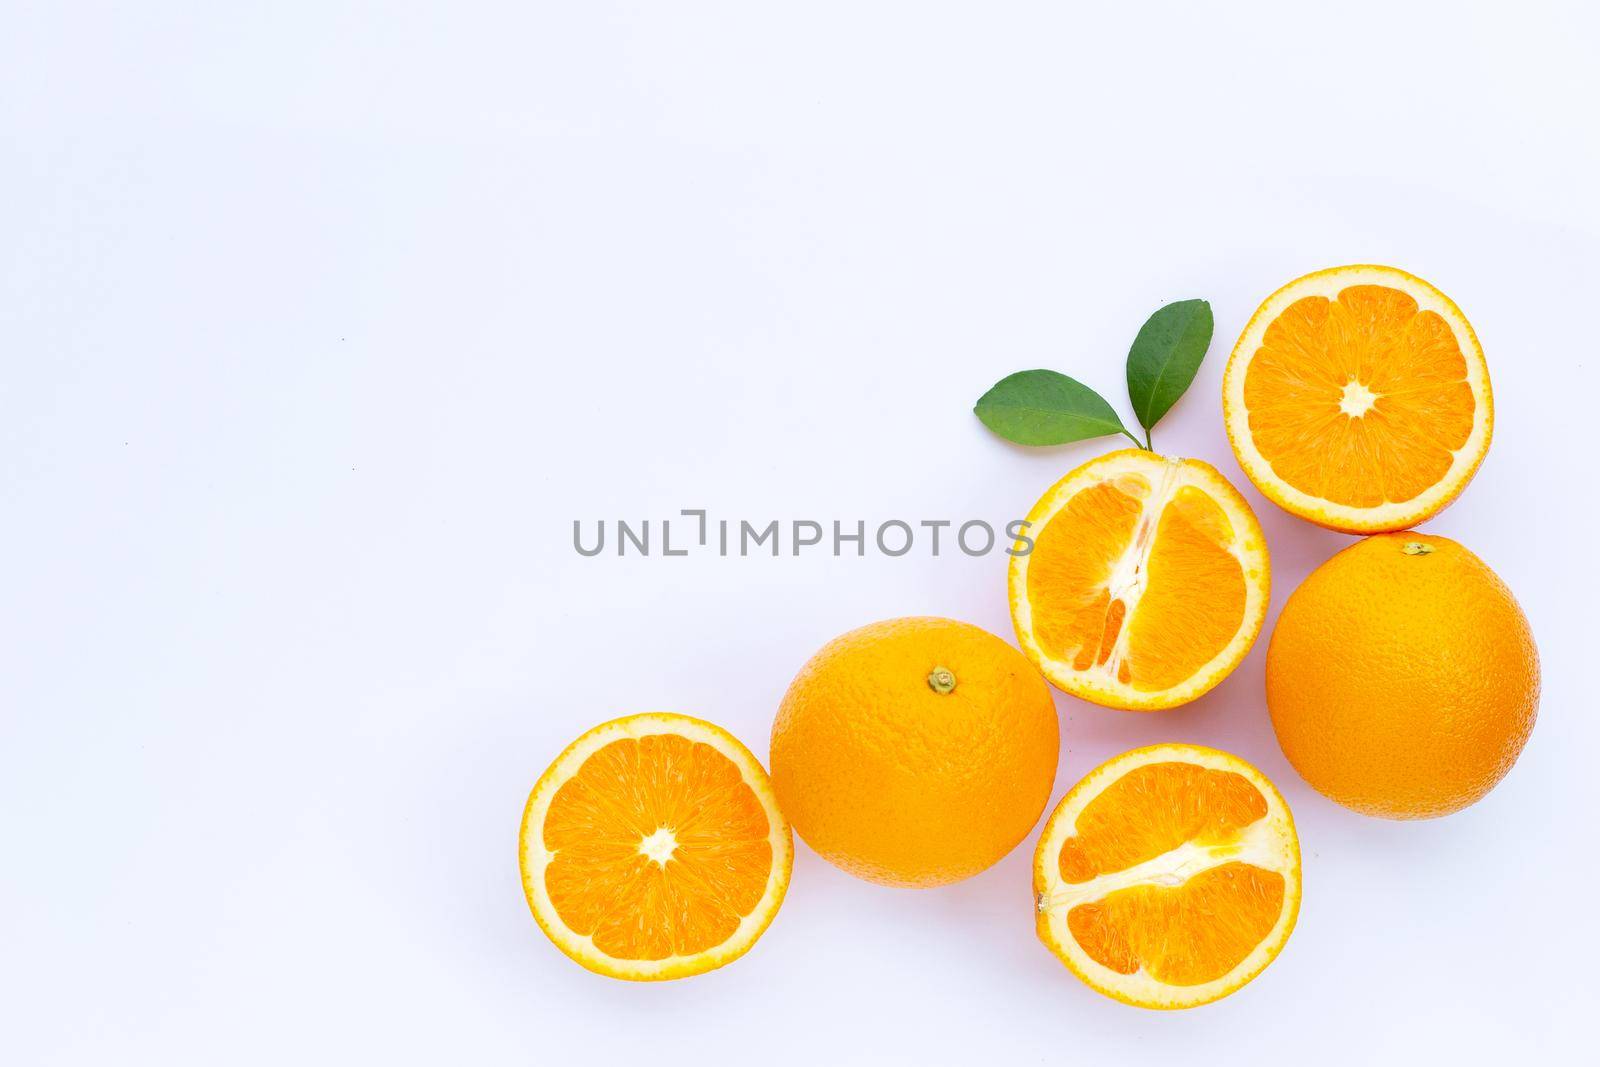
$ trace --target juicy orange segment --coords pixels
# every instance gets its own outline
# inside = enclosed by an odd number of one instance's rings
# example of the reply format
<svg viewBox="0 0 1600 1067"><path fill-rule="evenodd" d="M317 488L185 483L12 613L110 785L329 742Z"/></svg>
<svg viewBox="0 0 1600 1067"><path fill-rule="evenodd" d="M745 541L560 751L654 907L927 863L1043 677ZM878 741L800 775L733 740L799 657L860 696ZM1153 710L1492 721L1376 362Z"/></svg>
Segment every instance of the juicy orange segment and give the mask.
<svg viewBox="0 0 1600 1067"><path fill-rule="evenodd" d="M1127 752L1096 769L1067 794L1048 822L1036 852L1034 881L1040 937L1075 974L1100 992L1132 1004L1160 1008L1188 1007L1219 999L1250 981L1277 955L1293 927L1300 899L1300 853L1291 815L1280 794L1257 770L1235 756L1198 746L1170 744Z"/></svg>
<svg viewBox="0 0 1600 1067"><path fill-rule="evenodd" d="M1270 569L1264 539L1249 506L1213 468L1196 460L1170 460L1142 450L1122 450L1093 460L1067 475L1040 499L1028 517L1032 549L1012 557L1010 576L1011 612L1023 650L1060 689L1109 706L1133 709L1167 708L1192 699L1215 685L1243 658L1260 629L1266 606Z"/></svg>
<svg viewBox="0 0 1600 1067"><path fill-rule="evenodd" d="M1081 883L1103 874L1118 872L1162 855L1188 841L1216 845L1234 839L1245 827L1267 815L1266 800L1249 780L1235 772L1212 770L1188 763L1163 763L1138 766L1113 782L1086 804L1076 820L1076 832L1065 840L1060 852L1059 871L1064 882Z"/></svg>
<svg viewBox="0 0 1600 1067"><path fill-rule="evenodd" d="M1035 634L1041 645L1069 656L1073 671L1083 671L1106 662L1119 634L1126 610L1124 601L1113 601L1109 588L1115 563L1131 541L1150 485L1140 477L1120 486L1103 482L1092 485L1066 502L1060 516L1037 535L1025 585L1030 601L1039 604Z"/></svg>
<svg viewBox="0 0 1600 1067"><path fill-rule="evenodd" d="M524 815L520 853L524 885L537 922L559 947L583 966L615 977L641 979L681 977L722 965L748 949L774 916L787 885L792 859L790 831L777 809L766 774L747 749L720 728L686 716L655 714L615 720L587 733L564 752L535 786Z"/></svg>
<svg viewBox="0 0 1600 1067"><path fill-rule="evenodd" d="M1195 986L1213 982L1231 972L1268 936L1282 911L1286 881L1282 875L1244 863L1226 863L1197 874L1181 887L1140 886L1113 891L1100 901L1077 905L1068 912L1067 921L1072 937L1094 961L1121 975L1133 975L1145 970L1155 981L1172 986ZM1199 916L1217 916L1214 921L1196 921Z"/></svg>
<svg viewBox="0 0 1600 1067"><path fill-rule="evenodd" d="M1404 528L1434 515L1457 495L1482 461L1492 430L1492 404L1486 366L1475 335L1459 309L1430 284L1392 267L1361 266L1330 269L1298 279L1269 297L1249 323L1234 350L1225 373L1224 406L1230 439L1246 472L1268 497L1296 514L1334 529L1363 532Z"/></svg>
<svg viewBox="0 0 1600 1067"><path fill-rule="evenodd" d="M1243 626L1247 609L1246 564L1232 551L1235 541L1231 524L1215 500L1193 485L1179 489L1161 515L1148 557L1148 584L1129 634L1130 679L1143 691L1160 691L1179 686L1224 650Z"/></svg>

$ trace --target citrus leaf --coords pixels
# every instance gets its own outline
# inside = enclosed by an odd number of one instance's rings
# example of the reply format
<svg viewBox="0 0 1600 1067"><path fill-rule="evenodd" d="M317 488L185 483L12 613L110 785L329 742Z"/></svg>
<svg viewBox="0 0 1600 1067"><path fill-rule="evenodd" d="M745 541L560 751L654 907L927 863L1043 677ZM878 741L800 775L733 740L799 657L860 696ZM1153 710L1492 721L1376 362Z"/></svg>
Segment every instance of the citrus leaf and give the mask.
<svg viewBox="0 0 1600 1067"><path fill-rule="evenodd" d="M973 411L992 432L1015 443L1034 446L1053 445L1126 432L1118 416L1105 399L1092 389L1065 375L1051 370L1039 369L1014 373L1002 379L979 399Z"/></svg>
<svg viewBox="0 0 1600 1067"><path fill-rule="evenodd" d="M1192 383L1211 341L1214 323L1209 302L1192 299L1166 304L1152 314L1141 328L1128 354L1126 372L1129 397L1141 425L1148 431L1166 414Z"/></svg>

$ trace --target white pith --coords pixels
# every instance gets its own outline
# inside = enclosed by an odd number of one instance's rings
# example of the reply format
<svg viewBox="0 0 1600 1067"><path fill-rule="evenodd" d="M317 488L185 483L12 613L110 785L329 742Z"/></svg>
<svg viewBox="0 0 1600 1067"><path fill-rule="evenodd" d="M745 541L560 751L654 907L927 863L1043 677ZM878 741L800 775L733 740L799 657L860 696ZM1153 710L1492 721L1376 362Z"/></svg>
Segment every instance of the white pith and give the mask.
<svg viewBox="0 0 1600 1067"><path fill-rule="evenodd" d="M1099 766L1069 792L1048 821L1035 854L1035 883L1042 938L1067 960L1069 968L1093 988L1119 998L1158 1008L1182 1008L1207 1003L1239 988L1260 973L1275 956L1293 929L1301 896L1299 848L1291 814L1282 797L1266 778L1244 761L1222 752L1193 745L1167 744L1132 751ZM1098 900L1119 889L1141 885L1175 887L1209 869L1230 862L1243 862L1281 874L1285 881L1283 909L1270 933L1230 972L1210 982L1192 986L1174 986L1155 979L1142 968L1129 976L1109 969L1092 958L1074 941L1067 924L1068 913L1079 904ZM1234 841L1208 847L1187 842L1171 851L1123 871L1109 873L1080 884L1065 883L1060 876L1058 862L1063 844L1076 833L1076 820L1086 806L1110 784L1140 766L1174 761L1241 774L1255 785L1267 802L1267 815L1253 823Z"/></svg>
<svg viewBox="0 0 1600 1067"><path fill-rule="evenodd" d="M1127 622L1134 615L1147 583L1147 567L1158 523L1163 510L1184 482L1182 460L1166 457L1163 462L1160 475L1145 501L1133 538L1113 568L1108 584L1108 591L1112 599L1122 601L1125 611L1123 623L1105 663L1091 666L1088 673L1097 672L1114 682L1120 667L1127 658L1127 648L1131 627Z"/></svg>
<svg viewBox="0 0 1600 1067"><path fill-rule="evenodd" d="M537 921L562 951L587 968L629 979L648 980L711 970L744 954L764 930L781 904L792 865L792 843L789 828L780 815L765 769L743 745L724 732L700 720L674 713L650 713L607 722L583 735L562 753L535 785L524 813L519 847L525 892ZM571 778L589 757L606 745L623 738L639 738L660 734L678 735L712 747L734 763L767 812L772 863L764 895L726 941L704 953L653 960L633 960L614 957L595 947L592 936L579 934L565 925L548 895L544 872L557 853L544 846L542 828L552 800L562 784ZM674 840L668 827L641 840L641 851L647 854L646 841L657 853Z"/></svg>
<svg viewBox="0 0 1600 1067"><path fill-rule="evenodd" d="M1356 532L1374 532L1405 528L1436 512L1457 494L1481 462L1487 449L1493 426L1492 395L1482 348L1468 321L1450 299L1426 281L1393 268L1370 265L1356 265L1323 271L1294 280L1267 298L1250 319L1233 350L1225 370L1223 388L1224 417L1233 447L1243 469L1264 495L1289 511L1338 528ZM1468 381L1479 416L1467 441L1453 453L1451 466L1437 483L1409 501L1388 502L1372 508L1357 508L1316 497L1281 480L1255 445L1249 430L1244 394L1245 376L1269 325L1291 304L1310 295L1336 299L1339 293L1353 285L1380 285L1406 292L1417 302L1419 311L1435 312L1450 326L1464 357Z"/></svg>
<svg viewBox="0 0 1600 1067"><path fill-rule="evenodd" d="M1353 418L1362 417L1372 408L1378 398L1364 383L1351 379L1343 388L1339 407L1342 413Z"/></svg>
<svg viewBox="0 0 1600 1067"><path fill-rule="evenodd" d="M671 859L677 848L676 836L670 827L660 827L651 834L642 838L638 847L640 852L658 865L663 866Z"/></svg>
<svg viewBox="0 0 1600 1067"><path fill-rule="evenodd" d="M1101 899L1118 890L1138 885L1176 887L1204 871L1228 862L1244 862L1266 869L1279 870L1281 841L1275 829L1264 818L1249 826L1237 841L1215 846L1186 842L1170 852L1125 870L1102 875L1083 883L1060 883L1051 889L1048 897L1037 902L1041 910L1060 908L1064 914L1080 904Z"/></svg>
<svg viewBox="0 0 1600 1067"><path fill-rule="evenodd" d="M1242 658L1260 628L1267 606L1270 566L1264 537L1245 500L1213 469L1201 463L1130 449L1104 455L1079 467L1046 492L1028 515L1029 535L1037 541L1047 523L1080 493L1128 474L1138 474L1150 483L1133 536L1112 569L1107 588L1112 598L1122 600L1125 608L1122 625L1107 659L1080 671L1073 669L1070 653L1065 659L1041 647L1034 633L1032 607L1026 595L1031 554L1012 556L1009 568L1010 601L1018 640L1055 686L1086 699L1114 699L1119 707L1162 708L1193 699L1220 681L1230 665ZM1118 668L1126 661L1133 619L1148 582L1148 564L1162 510L1186 485L1201 489L1220 506L1234 532L1231 543L1221 546L1239 562L1246 584L1246 600L1239 628L1233 639L1186 681L1168 692L1142 690L1117 679Z"/></svg>

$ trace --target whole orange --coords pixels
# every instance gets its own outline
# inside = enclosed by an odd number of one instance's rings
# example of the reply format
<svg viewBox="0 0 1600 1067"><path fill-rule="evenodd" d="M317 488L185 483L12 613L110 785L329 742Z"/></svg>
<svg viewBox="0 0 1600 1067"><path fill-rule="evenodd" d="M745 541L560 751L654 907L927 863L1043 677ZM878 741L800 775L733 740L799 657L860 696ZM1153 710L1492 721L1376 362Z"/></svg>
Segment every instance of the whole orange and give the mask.
<svg viewBox="0 0 1600 1067"><path fill-rule="evenodd" d="M1528 622L1506 585L1473 553L1449 538L1404 532L1372 536L1338 553L1313 572L1288 600L1273 632L1267 660L1267 701L1276 733L1287 758L1310 785L1337 802L1361 813L1397 819L1439 817L1478 801L1506 775L1523 748L1535 721L1540 689L1538 654Z"/></svg>
<svg viewBox="0 0 1600 1067"><path fill-rule="evenodd" d="M887 885L925 887L955 882L988 868L1013 849L1038 821L1052 789L1059 750L1058 720L1048 687L1037 669L1014 647L976 626L948 619L918 616L885 621L859 628L828 643L804 666L786 693L773 727L770 766L780 808L804 841L828 861L861 878Z"/></svg>

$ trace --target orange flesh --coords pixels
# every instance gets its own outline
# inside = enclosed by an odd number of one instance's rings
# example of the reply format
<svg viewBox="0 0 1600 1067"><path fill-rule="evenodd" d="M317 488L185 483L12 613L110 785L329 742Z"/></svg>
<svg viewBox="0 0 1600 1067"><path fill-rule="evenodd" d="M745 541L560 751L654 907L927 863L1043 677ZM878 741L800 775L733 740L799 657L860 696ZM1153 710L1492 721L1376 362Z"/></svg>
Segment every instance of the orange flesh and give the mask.
<svg viewBox="0 0 1600 1067"><path fill-rule="evenodd" d="M1281 875L1246 863L1230 862L1205 870L1178 887L1136 886L1114 891L1101 900L1075 906L1066 917L1070 933L1092 959L1121 974L1133 974L1142 967L1155 979L1173 986L1197 985L1220 978L1237 966L1273 930L1283 907L1285 881Z"/></svg>
<svg viewBox="0 0 1600 1067"><path fill-rule="evenodd" d="M1067 917L1069 932L1091 958L1116 972L1131 975L1142 967L1155 978L1174 986L1208 982L1229 972L1272 930L1282 910L1286 882L1280 874L1241 862L1227 862L1200 872L1177 886L1137 885L1113 891L1101 899L1073 907ZM1163 856L1182 844L1225 845L1237 840L1245 828L1268 814L1264 796L1243 776L1182 763L1159 763L1136 768L1107 787L1087 805L1074 822L1075 834L1064 842L1057 865L1066 883L1077 884Z"/></svg>
<svg viewBox="0 0 1600 1067"><path fill-rule="evenodd" d="M1114 643L1121 619L1113 625L1108 585L1114 565L1132 541L1141 511L1141 500L1129 493L1149 492L1148 483L1118 486L1105 482L1080 491L1050 521L1037 538L1030 560L1027 581L1036 637L1043 648L1080 671L1106 659Z"/></svg>
<svg viewBox="0 0 1600 1067"><path fill-rule="evenodd" d="M1245 375L1244 397L1252 440L1279 478L1305 493L1346 506L1365 507L1408 501L1442 480L1473 430L1475 403L1467 378L1467 364L1450 326L1435 312L1421 311L1411 295L1385 286L1359 285L1345 288L1334 301L1317 295L1296 300L1269 325Z"/></svg>
<svg viewBox="0 0 1600 1067"><path fill-rule="evenodd" d="M617 959L653 960L702 952L728 940L764 894L773 863L767 814L733 762L710 746L666 734L614 741L592 754L554 796L543 825L544 845L555 854L545 871L545 885L556 912L574 933L591 936L597 949ZM667 829L676 845L663 863L641 849L664 840Z"/></svg>
<svg viewBox="0 0 1600 1067"><path fill-rule="evenodd" d="M1267 815L1267 803L1255 786L1239 774L1182 763L1159 763L1138 767L1112 783L1087 804L1074 823L1075 833L1064 842L1059 861L1060 876L1066 883L1079 884L1104 874L1121 871L1164 854L1184 843L1221 844L1234 840L1245 827Z"/></svg>
<svg viewBox="0 0 1600 1067"><path fill-rule="evenodd" d="M1138 604L1129 636L1129 659L1136 686L1156 690L1171 688L1189 678L1228 644L1243 622L1247 592L1241 563L1222 546L1233 539L1231 526L1218 504L1196 488L1184 487L1162 513L1148 563L1148 585Z"/></svg>
<svg viewBox="0 0 1600 1067"><path fill-rule="evenodd" d="M1098 483L1076 494L1041 530L1030 558L1027 580L1035 636L1044 650L1079 672L1107 664L1125 625L1128 629L1125 657L1117 664L1117 680L1148 692L1168 689L1186 680L1226 647L1243 622L1247 592L1242 566L1225 547L1235 535L1223 509L1200 489L1185 485L1162 510L1143 568L1147 582L1130 615L1128 603L1111 595L1110 584L1116 564L1134 547L1150 482L1127 474L1115 482Z"/></svg>

